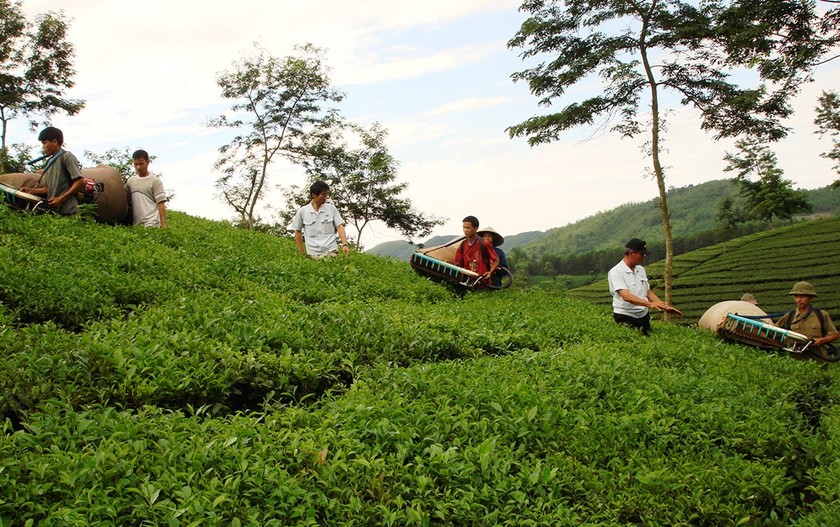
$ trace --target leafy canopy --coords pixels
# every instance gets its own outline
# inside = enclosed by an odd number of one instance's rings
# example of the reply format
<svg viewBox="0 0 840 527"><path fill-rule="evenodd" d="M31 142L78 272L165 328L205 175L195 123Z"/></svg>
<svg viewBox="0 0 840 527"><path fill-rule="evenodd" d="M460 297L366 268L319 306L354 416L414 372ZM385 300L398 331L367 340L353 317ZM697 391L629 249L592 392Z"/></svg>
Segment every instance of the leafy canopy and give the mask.
<svg viewBox="0 0 840 527"><path fill-rule="evenodd" d="M818 99L817 116L814 121L818 128L817 133L822 137L829 137L832 141L832 146L830 150L821 154L822 157L835 161L834 169L840 174L840 94L835 91L824 91ZM840 187L840 178L831 183L832 188L836 188Z"/></svg>
<svg viewBox="0 0 840 527"><path fill-rule="evenodd" d="M49 13L38 15L32 23L26 19L21 10L21 3L0 0L0 148L5 154L8 123L17 118L29 118L29 126L33 129L41 123L46 123L51 116L59 112L75 115L85 106L83 101L65 97L65 91L73 87L75 71L73 67L74 45L67 40L68 22L63 13Z"/></svg>
<svg viewBox="0 0 840 527"><path fill-rule="evenodd" d="M278 59L256 43L253 54L234 63L233 68L220 74L217 81L224 98L234 101L229 112L208 121L209 127L234 129L238 133L229 143L219 148L219 157L215 166L223 175L215 182L222 199L239 214L242 225L250 228L259 221L257 205L264 196L271 163L281 156L298 163L302 150L302 142L306 135L323 123L333 112L323 106L328 103L343 100L343 95L331 87L328 71L322 62L322 50L310 44L296 47L297 54Z"/></svg>
<svg viewBox="0 0 840 527"><path fill-rule="evenodd" d="M561 132L577 126L594 124L598 118L619 120L611 129L630 137L642 131L638 110L644 91L653 88L675 92L681 104L700 110L701 127L719 138L749 133L769 139L780 139L788 130L779 122L793 111L787 101L827 46L817 27L818 17L810 3L785 1L749 2L654 0L570 0L562 2L551 0L528 0L520 8L531 14L508 46L524 49L522 59L538 61L535 65L512 76L515 81L525 81L544 107L552 106L558 98L572 99L567 92L573 86L599 78L600 93L576 101L571 100L557 111L528 119L507 129L512 137L526 136L531 146L556 140ZM741 87L734 76L743 67L754 67L761 78L778 84Z"/></svg>
<svg viewBox="0 0 840 527"><path fill-rule="evenodd" d="M812 3L787 0L767 0L756 6L754 0L689 2L677 0L525 0L520 9L531 14L508 46L522 49L521 58L536 64L511 76L516 81L526 81L542 106L551 107L561 98L563 103L557 111L528 119L507 129L511 137L527 137L530 146L557 140L563 131L603 119L602 127L617 119L611 129L629 137L649 130L648 150L659 193L659 202L666 247L665 300L669 301L672 278L673 240L665 187L665 171L660 159L661 135L665 130L661 96L665 91L677 95L680 104L699 110L701 129L714 132L716 138L749 135L775 141L788 133L781 121L793 112L788 101L833 41L830 29L824 29ZM734 76L745 68L755 68L759 81L742 87ZM592 92L577 100L568 91L574 87L588 88L596 76L601 78ZM649 110L640 116L639 109L643 97L649 101Z"/></svg>
<svg viewBox="0 0 840 527"><path fill-rule="evenodd" d="M329 184L331 199L348 223L353 225L357 233L356 241L360 243L362 232L371 221L378 221L408 237L428 235L435 226L441 224L443 220L425 215L414 208L409 200L400 196L408 186L406 182L396 183L398 163L390 153L385 143L387 132L379 123L374 123L369 130L355 124L336 121L330 128L312 136L307 147L308 155L304 163L309 181L323 180Z"/></svg>
<svg viewBox="0 0 840 527"><path fill-rule="evenodd" d="M739 139L736 143L739 153L727 153L725 158L729 163L724 170L737 172L736 179L745 202L746 212L750 218L770 222L774 217L790 221L795 214L812 211L812 207L805 191L793 189L792 181L783 178L783 170L778 167L776 156L767 145L753 138ZM756 181L749 179L752 174L758 177Z"/></svg>

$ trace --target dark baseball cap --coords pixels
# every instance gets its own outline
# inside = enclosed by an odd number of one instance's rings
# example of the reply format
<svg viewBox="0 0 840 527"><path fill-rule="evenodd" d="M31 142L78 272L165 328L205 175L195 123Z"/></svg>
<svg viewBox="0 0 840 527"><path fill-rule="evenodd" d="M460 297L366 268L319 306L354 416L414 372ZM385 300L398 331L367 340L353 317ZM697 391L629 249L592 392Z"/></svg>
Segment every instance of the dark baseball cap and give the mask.
<svg viewBox="0 0 840 527"><path fill-rule="evenodd" d="M626 248L632 251L641 252L644 254L647 254L647 250L646 241L637 238L633 238L625 244L625 248Z"/></svg>

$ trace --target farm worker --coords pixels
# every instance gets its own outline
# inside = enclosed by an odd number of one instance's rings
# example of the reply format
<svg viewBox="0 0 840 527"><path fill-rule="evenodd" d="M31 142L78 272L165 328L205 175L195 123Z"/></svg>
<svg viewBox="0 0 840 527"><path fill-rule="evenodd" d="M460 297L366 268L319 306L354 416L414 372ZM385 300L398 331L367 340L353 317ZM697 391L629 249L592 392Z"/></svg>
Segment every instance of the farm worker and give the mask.
<svg viewBox="0 0 840 527"><path fill-rule="evenodd" d="M749 293L744 293L740 299L742 301L750 303L757 306L758 304L757 300L753 294Z"/></svg>
<svg viewBox="0 0 840 527"><path fill-rule="evenodd" d="M155 227L166 228L166 211L165 204L167 199L160 176L150 173L148 169L150 161L148 152L144 150L137 150L132 155L132 163L137 174L132 176L125 183L127 198L132 208L133 224L148 227Z"/></svg>
<svg viewBox="0 0 840 527"><path fill-rule="evenodd" d="M467 269L481 275L483 281L490 282L492 274L499 266L499 258L492 244L478 235L479 220L474 216L467 216L462 221L462 230L466 239L457 247L454 264L462 268Z"/></svg>
<svg viewBox="0 0 840 527"><path fill-rule="evenodd" d="M46 197L48 205L62 215L71 215L77 211L78 203L76 196L84 187L84 180L78 160L73 154L63 149L63 133L60 129L53 127L46 127L40 133L38 138L41 143L44 154L50 156L43 170L40 171L42 175L35 187L21 187L21 191L36 195L41 195Z"/></svg>
<svg viewBox="0 0 840 527"><path fill-rule="evenodd" d="M828 313L812 306L812 301L814 297L818 296L813 285L808 282L801 281L796 283L788 294L793 296L796 308L782 316L777 322L778 326L804 335L813 340L811 354L821 359L830 358L829 345L837 340L840 336Z"/></svg>
<svg viewBox="0 0 840 527"><path fill-rule="evenodd" d="M623 259L609 271L608 278L610 291L613 297L613 309L614 319L617 323L629 325L640 329L644 335L648 335L651 330L649 310L651 308L667 312L678 316L682 314L678 309L659 299L650 288L645 270L641 264L647 254L646 241L637 238L633 238L626 243Z"/></svg>
<svg viewBox="0 0 840 527"><path fill-rule="evenodd" d="M344 226L344 221L335 206L326 202L329 195L329 185L323 181L317 181L311 185L310 190L311 202L298 210L295 215L292 224L294 235L298 250L302 254L307 254L311 257L318 259L337 254L338 250L337 238L340 237L342 250L345 255L350 253Z"/></svg>
<svg viewBox="0 0 840 527"><path fill-rule="evenodd" d="M477 235L483 238L484 240L492 245L498 257L499 261L498 269L504 268L508 268L508 264L506 258L506 254L499 246L504 243L504 237L490 227L484 227L477 231ZM493 272L491 279L494 286L499 287L502 285L502 277L505 275L501 271Z"/></svg>

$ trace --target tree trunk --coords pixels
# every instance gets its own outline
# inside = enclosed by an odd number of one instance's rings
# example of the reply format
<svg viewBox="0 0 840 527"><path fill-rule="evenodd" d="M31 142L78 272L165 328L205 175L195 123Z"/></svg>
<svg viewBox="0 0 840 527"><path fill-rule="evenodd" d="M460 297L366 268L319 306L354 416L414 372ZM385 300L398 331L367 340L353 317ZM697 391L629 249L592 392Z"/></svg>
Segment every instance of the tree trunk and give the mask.
<svg viewBox="0 0 840 527"><path fill-rule="evenodd" d="M651 93L651 112L652 116L651 135L651 153L654 172L659 192L661 214L664 232L666 255L664 276L665 288L664 302L671 303L671 297L673 260L673 250L672 231L666 197L666 191L664 179L664 172L659 158L660 146L659 142L660 120L657 83L655 78L647 55L646 38L648 21L645 17L639 41L639 47L641 56ZM654 1L651 6L651 10L655 9L657 1ZM670 318L666 311L665 316L666 320Z"/></svg>

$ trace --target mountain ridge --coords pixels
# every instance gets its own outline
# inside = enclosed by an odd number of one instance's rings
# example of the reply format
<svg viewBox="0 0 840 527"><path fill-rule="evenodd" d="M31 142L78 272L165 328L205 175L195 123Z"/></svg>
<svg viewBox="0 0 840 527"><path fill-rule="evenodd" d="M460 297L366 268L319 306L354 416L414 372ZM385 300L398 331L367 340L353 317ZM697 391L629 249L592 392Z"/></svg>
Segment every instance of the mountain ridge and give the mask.
<svg viewBox="0 0 840 527"><path fill-rule="evenodd" d="M530 231L506 236L502 247L506 252L519 247L534 258L549 254L563 255L578 254L619 247L629 238L638 237L646 240L650 243L664 242L658 196L645 201L625 203L607 211L600 211L570 224L541 231ZM717 206L721 199L729 197L739 200L738 189L729 178L669 189L667 193L674 237L688 236L720 227L716 219ZM413 245L403 241L384 242L364 252L371 254L391 257L407 261L413 251L418 248L439 245L459 235L434 237L419 245ZM814 210L811 216L840 214L840 193L827 186L806 191L813 205Z"/></svg>

